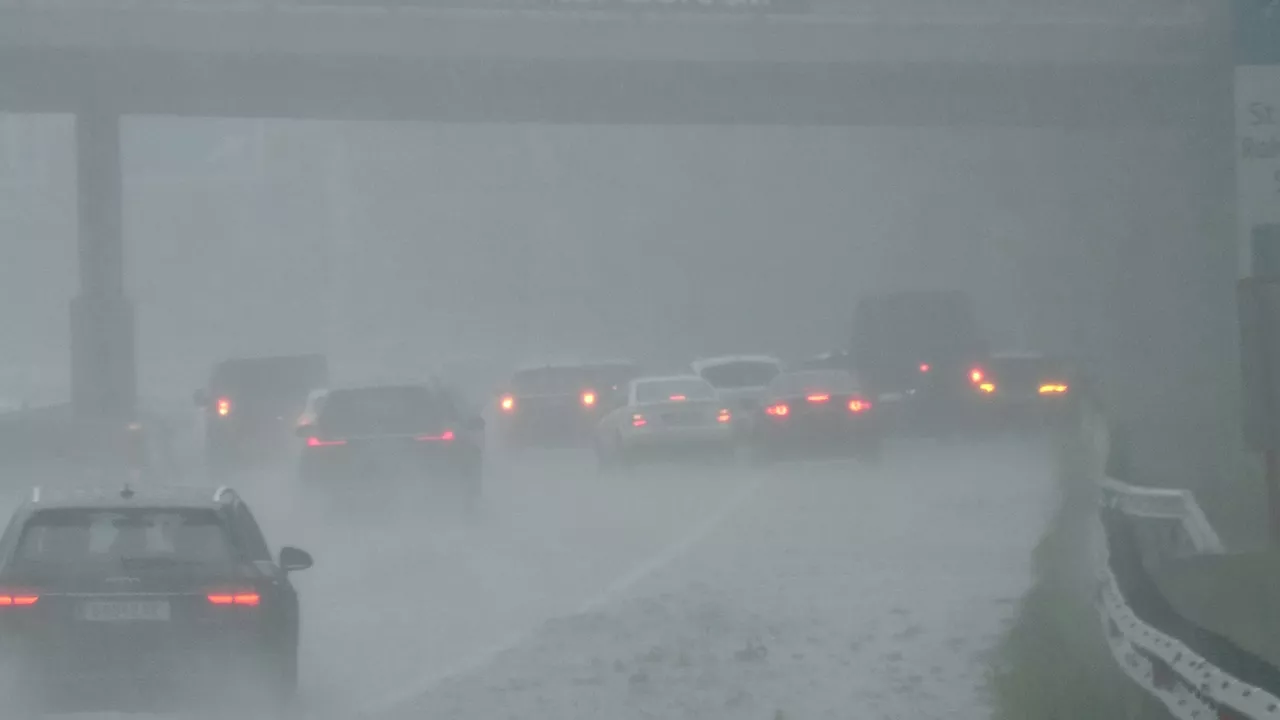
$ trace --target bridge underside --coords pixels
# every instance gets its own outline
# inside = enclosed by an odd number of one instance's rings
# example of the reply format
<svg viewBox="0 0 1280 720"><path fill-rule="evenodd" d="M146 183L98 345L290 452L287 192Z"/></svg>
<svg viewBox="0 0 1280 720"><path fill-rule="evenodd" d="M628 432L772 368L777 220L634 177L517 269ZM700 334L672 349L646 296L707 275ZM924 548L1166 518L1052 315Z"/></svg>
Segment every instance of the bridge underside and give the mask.
<svg viewBox="0 0 1280 720"><path fill-rule="evenodd" d="M233 56L170 52L26 50L0 51L0 112L75 113L78 143L81 291L72 306L72 399L80 416L132 417L134 410L133 312L125 294L118 117L130 114L390 121L657 125L924 126L974 125L1022 127L1194 126L1210 135L1230 125L1230 74L1209 65L1089 65L794 63L453 59L394 60L352 56L262 55Z"/></svg>
<svg viewBox="0 0 1280 720"><path fill-rule="evenodd" d="M1231 82L1224 70L1203 65L1058 65L805 63L457 60L255 55L238 57L160 52L86 52L23 50L0 52L0 110L14 112L79 112L86 107L123 114L409 121L592 124L715 124L918 126L979 125L1016 126L1179 125L1203 121L1207 96L1216 97Z"/></svg>

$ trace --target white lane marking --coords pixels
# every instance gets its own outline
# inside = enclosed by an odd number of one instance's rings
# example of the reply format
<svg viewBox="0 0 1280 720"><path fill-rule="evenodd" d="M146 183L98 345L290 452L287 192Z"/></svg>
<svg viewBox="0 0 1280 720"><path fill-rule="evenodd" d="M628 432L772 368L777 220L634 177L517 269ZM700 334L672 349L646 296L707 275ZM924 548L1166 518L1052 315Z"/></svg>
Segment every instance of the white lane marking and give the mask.
<svg viewBox="0 0 1280 720"><path fill-rule="evenodd" d="M579 605L573 614L578 615L596 610L616 599L647 577L682 557L693 547L708 537L730 516L754 496L767 479L767 475L759 474L743 485L689 533L656 554L634 566L629 572L617 578L601 591ZM472 671L489 663L494 657L515 647L534 635L544 625L545 619L501 641L468 656L463 661L439 671L427 673L398 690L360 705L357 712L362 716L376 715L392 711L425 694L442 681Z"/></svg>

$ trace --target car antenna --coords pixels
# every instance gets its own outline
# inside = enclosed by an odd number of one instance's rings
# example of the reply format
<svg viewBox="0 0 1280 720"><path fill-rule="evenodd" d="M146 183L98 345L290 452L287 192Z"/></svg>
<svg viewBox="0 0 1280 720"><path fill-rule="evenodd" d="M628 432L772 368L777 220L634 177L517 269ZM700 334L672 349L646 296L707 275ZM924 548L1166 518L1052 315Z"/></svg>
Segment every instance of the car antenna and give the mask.
<svg viewBox="0 0 1280 720"><path fill-rule="evenodd" d="M135 492L131 489L128 483L126 483L120 494L121 497L125 499L130 499L134 496Z"/></svg>

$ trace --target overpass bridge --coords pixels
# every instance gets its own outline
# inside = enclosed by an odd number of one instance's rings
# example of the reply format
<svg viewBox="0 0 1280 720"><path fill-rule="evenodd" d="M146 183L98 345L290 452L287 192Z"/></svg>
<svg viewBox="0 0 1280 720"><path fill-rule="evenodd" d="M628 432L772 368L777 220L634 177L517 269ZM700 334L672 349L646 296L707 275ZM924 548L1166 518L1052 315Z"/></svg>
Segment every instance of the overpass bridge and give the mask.
<svg viewBox="0 0 1280 720"><path fill-rule="evenodd" d="M1230 59L1223 25L1189 2L1094 3L1088 12L1047 11L1006 0L916 0L685 0L405 0L377 5L336 0L173 0L0 0L0 111L75 114L78 164L81 292L72 305L73 403L86 414L128 415L134 402L132 311L125 295L118 118L129 114L413 121L632 124L1132 126L1190 125L1230 129Z"/></svg>

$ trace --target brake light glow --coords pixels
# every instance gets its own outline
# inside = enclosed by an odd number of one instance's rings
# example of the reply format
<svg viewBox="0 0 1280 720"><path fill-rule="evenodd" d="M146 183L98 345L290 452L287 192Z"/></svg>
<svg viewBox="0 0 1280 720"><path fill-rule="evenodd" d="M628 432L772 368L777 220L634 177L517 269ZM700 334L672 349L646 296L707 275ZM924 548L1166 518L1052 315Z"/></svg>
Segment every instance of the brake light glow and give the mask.
<svg viewBox="0 0 1280 720"><path fill-rule="evenodd" d="M211 593L206 596L210 604L217 605L256 606L260 605L260 597L258 593L250 591L242 592Z"/></svg>
<svg viewBox="0 0 1280 720"><path fill-rule="evenodd" d="M928 373L932 367L927 363L923 363L919 365L919 371L922 373Z"/></svg>
<svg viewBox="0 0 1280 720"><path fill-rule="evenodd" d="M783 403L778 403L778 404L767 406L765 410L766 414L777 417L783 417L789 415L789 407Z"/></svg>
<svg viewBox="0 0 1280 720"><path fill-rule="evenodd" d="M819 404L828 402L830 399L830 394L811 394L806 398L809 403Z"/></svg>
<svg viewBox="0 0 1280 720"><path fill-rule="evenodd" d="M515 407L515 398L510 395L503 395L500 400L500 407L503 412L509 413L514 411Z"/></svg>
<svg viewBox="0 0 1280 720"><path fill-rule="evenodd" d="M671 395L669 398L670 401L683 401L687 400L687 396L678 394L676 395Z"/></svg>
<svg viewBox="0 0 1280 720"><path fill-rule="evenodd" d="M970 378L972 382L976 384L981 383L984 379L985 375L981 368L973 368L970 373Z"/></svg>
<svg viewBox="0 0 1280 720"><path fill-rule="evenodd" d="M720 423L730 423L732 415L728 409L720 409L717 416L717 421Z"/></svg>
<svg viewBox="0 0 1280 720"><path fill-rule="evenodd" d="M427 442L431 441L448 442L455 440L455 434L453 430L448 429L437 435L425 435L417 436L415 440Z"/></svg>
<svg viewBox="0 0 1280 720"><path fill-rule="evenodd" d="M347 444L347 440L323 440L317 437L309 437L307 440L307 447L319 447L342 446Z"/></svg>
<svg viewBox="0 0 1280 720"><path fill-rule="evenodd" d="M232 406L230 398L226 397L219 397L216 401L215 406L215 410L218 415L223 417L228 416L231 410Z"/></svg>
<svg viewBox="0 0 1280 720"><path fill-rule="evenodd" d="M860 398L854 398L849 401L848 406L849 410L854 413L859 413L867 411L872 408L872 404L870 401Z"/></svg>
<svg viewBox="0 0 1280 720"><path fill-rule="evenodd" d="M978 385L978 388L981 392L989 394L995 392L996 388L995 384L990 382L983 382Z"/></svg>
<svg viewBox="0 0 1280 720"><path fill-rule="evenodd" d="M647 420L640 414L633 414L631 421L633 427L643 427L647 424Z"/></svg>
<svg viewBox="0 0 1280 720"><path fill-rule="evenodd" d="M594 391L589 390L582 392L581 401L584 407L589 407L596 405L596 395Z"/></svg>
<svg viewBox="0 0 1280 720"><path fill-rule="evenodd" d="M1039 394L1059 394L1066 393L1068 389L1068 385L1064 383L1049 383L1047 384L1042 384L1038 390Z"/></svg>
<svg viewBox="0 0 1280 720"><path fill-rule="evenodd" d="M39 596L35 594L6 594L0 594L0 606L30 606L34 605L38 602Z"/></svg>

